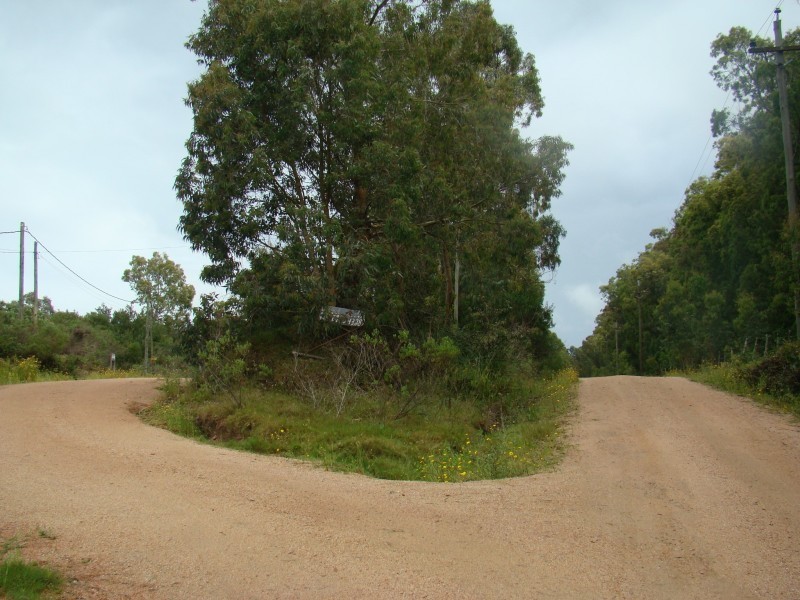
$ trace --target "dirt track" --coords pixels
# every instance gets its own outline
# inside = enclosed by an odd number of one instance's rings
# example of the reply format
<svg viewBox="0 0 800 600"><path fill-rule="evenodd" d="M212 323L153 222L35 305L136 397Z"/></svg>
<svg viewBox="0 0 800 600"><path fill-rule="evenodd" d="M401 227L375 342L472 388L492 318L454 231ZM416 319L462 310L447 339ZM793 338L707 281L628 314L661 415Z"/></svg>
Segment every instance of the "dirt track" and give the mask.
<svg viewBox="0 0 800 600"><path fill-rule="evenodd" d="M51 383L0 387L0 533L48 531L57 539L36 541L29 550L78 579L68 586L70 598L717 598L800 598L800 429L788 419L681 379L645 379L617 377L584 381L581 385L580 411L570 429L573 448L558 471L516 480L445 485L380 481L329 472L280 458L253 456L197 444L141 424L125 405L153 397L155 381L131 380Z"/></svg>

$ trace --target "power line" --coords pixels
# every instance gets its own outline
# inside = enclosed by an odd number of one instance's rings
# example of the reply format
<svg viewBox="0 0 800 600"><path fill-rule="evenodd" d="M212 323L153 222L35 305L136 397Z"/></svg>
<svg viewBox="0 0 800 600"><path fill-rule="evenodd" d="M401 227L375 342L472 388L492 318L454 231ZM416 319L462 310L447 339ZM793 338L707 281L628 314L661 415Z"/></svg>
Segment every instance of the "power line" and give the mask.
<svg viewBox="0 0 800 600"><path fill-rule="evenodd" d="M762 32L767 25L772 19L775 10L779 9L782 5L784 0L780 0L775 7L768 17L767 17L762 25L756 33L756 37L761 35Z"/></svg>
<svg viewBox="0 0 800 600"><path fill-rule="evenodd" d="M59 250L59 253L101 253L124 252L147 251L152 250L156 251L172 249L186 249L192 247L189 245L182 245L180 246L156 247L117 249L80 250Z"/></svg>
<svg viewBox="0 0 800 600"><path fill-rule="evenodd" d="M689 179L689 187L695 180L695 176L704 170L709 158L713 152L707 152L714 136L712 132L708 137ZM727 107L732 93L729 91L722 108L723 112Z"/></svg>
<svg viewBox="0 0 800 600"><path fill-rule="evenodd" d="M131 305L136 301L122 298L108 292L93 284L77 273L67 265L51 251L35 236L31 233L29 228L26 228L26 232L51 256L60 264L76 277L92 288L107 296Z"/></svg>
<svg viewBox="0 0 800 600"><path fill-rule="evenodd" d="M695 177L698 173L703 171L712 153L713 152L707 152L714 137L712 133L708 138L689 179L689 186L695 181ZM785 0L780 0L777 4L775 8L766 19L757 32L756 37L760 36L764 29L771 20L775 10L779 9ZM731 97L731 90L729 90L722 108L723 112L727 108Z"/></svg>
<svg viewBox="0 0 800 600"><path fill-rule="evenodd" d="M67 285L90 297L97 299L99 303L103 303L108 302L116 306L122 305L122 303L110 300L105 296L88 287L74 277L62 266L43 253L39 257L41 265L47 265L46 273L49 280L56 278L61 282L60 285Z"/></svg>

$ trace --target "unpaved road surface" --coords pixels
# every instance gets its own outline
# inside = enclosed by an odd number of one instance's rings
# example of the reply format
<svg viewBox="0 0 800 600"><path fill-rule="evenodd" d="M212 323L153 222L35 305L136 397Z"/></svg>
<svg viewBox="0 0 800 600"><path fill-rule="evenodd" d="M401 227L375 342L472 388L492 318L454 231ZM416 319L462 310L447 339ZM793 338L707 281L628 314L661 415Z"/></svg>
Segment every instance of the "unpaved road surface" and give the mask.
<svg viewBox="0 0 800 600"><path fill-rule="evenodd" d="M198 444L143 424L126 407L155 397L155 380L125 380L34 384L0 387L0 534L46 531L52 540L30 535L29 553L68 572L68 598L240 599L291 598L721 598L800 599L800 429L789 419L684 380L617 377L582 381L579 412L570 427L571 448L563 464L554 472L512 480L451 485L381 481L330 472L281 458L249 455Z"/></svg>

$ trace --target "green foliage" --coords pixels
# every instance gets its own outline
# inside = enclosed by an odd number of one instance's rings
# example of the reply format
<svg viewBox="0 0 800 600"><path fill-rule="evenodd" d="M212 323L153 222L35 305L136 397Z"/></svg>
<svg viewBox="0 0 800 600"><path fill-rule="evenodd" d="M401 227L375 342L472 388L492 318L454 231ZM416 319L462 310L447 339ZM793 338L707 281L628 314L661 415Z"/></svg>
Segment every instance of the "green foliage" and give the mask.
<svg viewBox="0 0 800 600"><path fill-rule="evenodd" d="M382 398L380 417L384 419L398 419L406 416L431 397L446 397L451 375L455 368L460 351L450 338L427 338L423 343L414 343L407 331L402 331L390 342L376 330L371 333L350 336L346 343L329 346L325 361L303 361L296 358L290 387L316 407L342 414L362 396L376 395Z"/></svg>
<svg viewBox="0 0 800 600"><path fill-rule="evenodd" d="M340 332L319 317L327 305L362 310L369 331L376 328L387 339L404 329L415 339L451 337L460 351L501 366L520 351L543 354L551 319L539 273L558 265L558 245L564 230L548 213L552 199L557 198L570 145L556 137L524 140L518 128L541 114L543 102L533 56L521 52L512 28L496 23L489 2L341 0L228 0L212 2L200 28L188 43L206 70L190 87L187 102L194 114L194 126L175 185L184 209L180 227L195 248L207 252L212 263L202 274L206 280L229 285L248 330L236 333L254 344L254 352L265 352L264 331L296 348L321 342Z"/></svg>
<svg viewBox="0 0 800 600"><path fill-rule="evenodd" d="M448 404L440 398L430 398L400 419L385 419L385 397L379 393L362 394L342 410L282 392L258 390L252 387L242 391L240 403L223 397L210 400L193 385L180 388L170 385L169 396L144 411L146 420L182 434L249 451L311 460L332 469L357 472L381 478L444 481L506 477L531 473L553 464L563 448L560 435L564 417L573 408L577 379L575 371L565 370L548 379L524 378L512 392L514 410L505 414L504 419L487 427L484 412L470 399L453 399ZM437 360L449 354L446 343L435 343ZM380 342L370 335L367 344Z"/></svg>
<svg viewBox="0 0 800 600"><path fill-rule="evenodd" d="M418 468L422 480L452 482L485 479L496 479L525 475L542 470L556 463L563 449L562 428L564 414L572 410L578 374L572 369L563 369L547 380L524 379L507 403L512 409L506 416L508 423L493 422L487 426L485 421L478 422L478 432L466 433L459 445L444 445L434 452L420 458Z"/></svg>
<svg viewBox="0 0 800 600"><path fill-rule="evenodd" d="M24 546L24 542L15 536L6 540L1 540L0 549L0 595L11 600L37 600L41 598L56 598L62 588L63 580L59 574L49 569L24 560L19 555L18 551ZM42 537L54 538L46 532L45 533ZM44 530L39 530L41 535Z"/></svg>
<svg viewBox="0 0 800 600"><path fill-rule="evenodd" d="M35 357L30 357L23 359L0 359L0 385L19 383L34 382L38 380L40 373L40 365L39 360Z"/></svg>
<svg viewBox="0 0 800 600"><path fill-rule="evenodd" d="M32 317L32 310L19 319L16 303L0 302L0 359L6 361L5 372L21 357L33 357L38 361L40 376L52 378L57 374L68 377L115 377L136 375L141 372L141 360L145 327L145 317L130 310L113 311L104 305L84 316L71 312L55 310L48 298L44 300L47 310L40 310L36 323ZM151 332L161 352L149 365L162 373L182 366L182 351L177 342L181 339L169 325L156 323ZM116 356L115 369L111 370L111 354Z"/></svg>
<svg viewBox="0 0 800 600"><path fill-rule="evenodd" d="M0 562L0 589L9 600L37 600L44 597L54 597L50 594L56 594L61 589L62 579L58 574L46 568L14 558L8 558Z"/></svg>
<svg viewBox="0 0 800 600"><path fill-rule="evenodd" d="M122 277L123 281L129 283L137 296L137 301L144 307L144 311L156 322L166 318L176 319L187 318L194 295L194 290L193 286L186 284L185 275L181 267L169 259L166 254L155 252L149 260L139 256L133 256L130 262L130 268L125 270Z"/></svg>
<svg viewBox="0 0 800 600"><path fill-rule="evenodd" d="M199 370L196 380L199 392L210 397L214 397L224 393L232 399L238 407L242 405L241 387L246 383L247 367L247 358L250 346L246 343L236 343L230 334L226 333L219 338L208 340L204 350L199 353Z"/></svg>
<svg viewBox="0 0 800 600"><path fill-rule="evenodd" d="M760 392L778 396L789 396L800 397L800 341L782 345L775 353L754 363L742 367L739 372L741 379L750 386Z"/></svg>
<svg viewBox="0 0 800 600"><path fill-rule="evenodd" d="M737 114L714 113L713 124L719 154L714 175L693 182L674 218L672 229L655 231L654 240L631 264L623 265L602 290L607 304L597 319L594 332L573 355L583 375L622 373L656 374L675 369L691 369L705 362L715 362L758 343L795 338L793 298L797 280L787 215L784 160L773 62L747 52L752 35L743 28L733 28L728 35L720 35L712 45L712 56L718 60L711 73L722 89L730 91L741 109ZM790 112L795 115L800 109L800 63L788 64ZM800 31L791 31L784 36L787 44L800 43ZM800 120L793 118L794 140L800 136ZM760 45L770 45L769 40L755 40Z"/></svg>
<svg viewBox="0 0 800 600"><path fill-rule="evenodd" d="M718 364L707 364L691 371L679 373L693 380L727 392L750 398L761 404L783 411L788 412L800 418L800 393L791 390L797 385L797 367L794 362L797 358L796 344L789 344L795 348L786 349L782 358L769 357L745 362L739 360Z"/></svg>
<svg viewBox="0 0 800 600"><path fill-rule="evenodd" d="M144 316L144 368L147 373L151 367L151 362L155 362L154 343L154 329L159 326L167 330L173 339L188 320L195 292L194 287L186 283L184 272L179 265L170 260L166 254L155 252L149 260L137 255L131 258L130 267L123 272L122 280L130 284L137 297L137 302L142 305Z"/></svg>

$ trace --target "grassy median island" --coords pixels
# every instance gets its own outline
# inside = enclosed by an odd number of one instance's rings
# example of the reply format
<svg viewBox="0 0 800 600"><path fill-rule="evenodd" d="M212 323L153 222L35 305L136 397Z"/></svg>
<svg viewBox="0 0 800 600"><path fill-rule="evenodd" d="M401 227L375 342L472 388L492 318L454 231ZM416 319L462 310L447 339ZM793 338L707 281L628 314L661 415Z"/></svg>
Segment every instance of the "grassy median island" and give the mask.
<svg viewBox="0 0 800 600"><path fill-rule="evenodd" d="M333 470L356 472L383 479L451 482L511 477L531 474L554 465L564 450L562 431L567 415L574 409L578 375L571 369L563 369L546 376L519 369L499 380L437 365L436 354L447 350L428 348L427 368L414 371L415 381L401 380L406 364L381 365L380 377L350 367L332 371L321 362L309 361L288 392L244 382L226 388L199 377L189 381L167 380L162 399L141 413L145 421L185 436L231 448L308 460Z"/></svg>

